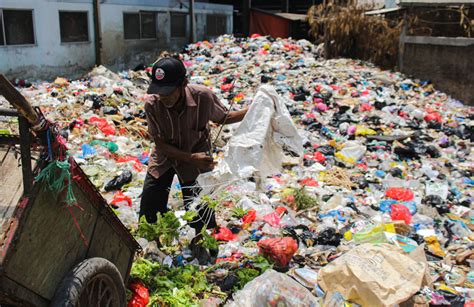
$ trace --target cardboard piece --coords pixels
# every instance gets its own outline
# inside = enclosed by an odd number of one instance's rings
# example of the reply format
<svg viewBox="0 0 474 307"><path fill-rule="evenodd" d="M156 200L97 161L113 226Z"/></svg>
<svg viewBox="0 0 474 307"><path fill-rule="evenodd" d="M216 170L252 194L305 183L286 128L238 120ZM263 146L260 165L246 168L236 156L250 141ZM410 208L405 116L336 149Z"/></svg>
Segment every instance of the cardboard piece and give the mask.
<svg viewBox="0 0 474 307"><path fill-rule="evenodd" d="M326 292L326 297L331 297L334 293L339 292L347 299L363 306L389 306L406 301L420 289L426 270L426 263L422 261L416 261L397 247L389 244L383 244L375 245L369 243L358 246L340 257L319 271L318 282L321 288Z"/></svg>

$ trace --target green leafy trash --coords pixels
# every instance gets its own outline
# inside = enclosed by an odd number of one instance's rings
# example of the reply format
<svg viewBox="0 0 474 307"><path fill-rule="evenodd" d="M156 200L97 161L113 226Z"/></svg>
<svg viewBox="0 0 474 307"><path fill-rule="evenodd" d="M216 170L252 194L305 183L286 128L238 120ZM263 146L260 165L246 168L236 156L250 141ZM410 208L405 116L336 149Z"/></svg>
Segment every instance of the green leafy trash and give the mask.
<svg viewBox="0 0 474 307"><path fill-rule="evenodd" d="M215 292L221 295L226 295L224 293L217 291L216 287L208 283L205 273L201 271L198 266L188 265L181 267L172 268L142 258L138 258L134 263L131 270L131 277L139 280L143 282L150 292L150 301L148 306L198 306L198 301L207 295Z"/></svg>
<svg viewBox="0 0 474 307"><path fill-rule="evenodd" d="M293 193L294 199L294 203L295 205L297 210L302 210L310 208L316 205L317 203L317 199L309 194L308 193L304 187L297 189L295 189Z"/></svg>
<svg viewBox="0 0 474 307"><path fill-rule="evenodd" d="M214 199L211 196L207 195L203 195L205 196L202 196L200 201L201 205L203 205L208 207L214 210L216 209L219 204L219 201Z"/></svg>
<svg viewBox="0 0 474 307"><path fill-rule="evenodd" d="M199 214L195 211L190 211L192 210L188 211L183 215L183 220L184 220L188 222L190 222L194 220L198 215Z"/></svg>
<svg viewBox="0 0 474 307"><path fill-rule="evenodd" d="M149 241L155 241L159 242L163 246L171 246L174 240L178 238L179 234L178 229L180 227L180 223L178 219L171 210L163 215L159 213L157 215L157 221L154 225L147 222L144 216L141 217L139 223L138 228L135 233L135 236L144 238Z"/></svg>
<svg viewBox="0 0 474 307"><path fill-rule="evenodd" d="M232 208L232 217L239 219L243 218L249 211L244 209L240 206L236 206Z"/></svg>
<svg viewBox="0 0 474 307"><path fill-rule="evenodd" d="M204 248L209 249L207 250L218 249L218 242L215 238L208 234L205 227L201 230L202 239L197 243L199 244Z"/></svg>

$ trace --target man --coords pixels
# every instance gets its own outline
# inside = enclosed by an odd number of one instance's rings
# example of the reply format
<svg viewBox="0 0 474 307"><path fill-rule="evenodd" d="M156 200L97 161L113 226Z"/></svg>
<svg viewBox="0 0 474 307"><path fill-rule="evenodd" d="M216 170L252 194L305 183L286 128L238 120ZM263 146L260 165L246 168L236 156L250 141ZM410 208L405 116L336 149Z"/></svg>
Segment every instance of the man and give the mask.
<svg viewBox="0 0 474 307"><path fill-rule="evenodd" d="M156 223L158 211L163 214L168 211L167 205L170 187L175 173L178 177L181 185L184 203L187 210L195 195L199 194L200 190L196 182L197 176L201 173L211 171L216 164L210 155L209 121L221 124L229 124L241 121L248 110L228 112L213 92L205 87L196 85L188 85L185 65L179 60L171 57L167 57L160 60L153 66L150 86L147 93L152 95L145 105L145 109L148 125L149 136L155 142L155 148L151 155L142 195L140 210L140 216L145 216L149 223ZM214 212L200 210L198 216L191 224L198 234L204 225L209 228L216 227Z"/></svg>

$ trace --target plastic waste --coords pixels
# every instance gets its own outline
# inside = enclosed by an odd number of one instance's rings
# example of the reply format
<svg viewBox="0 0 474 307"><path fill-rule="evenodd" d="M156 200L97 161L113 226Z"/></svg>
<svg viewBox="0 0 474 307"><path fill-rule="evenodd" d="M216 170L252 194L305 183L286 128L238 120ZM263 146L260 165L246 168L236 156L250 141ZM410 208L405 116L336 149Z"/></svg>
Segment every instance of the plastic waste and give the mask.
<svg viewBox="0 0 474 307"><path fill-rule="evenodd" d="M399 220L403 221L408 225L410 224L411 220L412 217L409 209L405 206L401 204L393 204L391 210L391 216L392 220Z"/></svg>
<svg viewBox="0 0 474 307"><path fill-rule="evenodd" d="M231 230L225 227L219 227L219 230L215 233L212 234L212 236L216 239L220 241L232 241L236 239L237 237Z"/></svg>
<svg viewBox="0 0 474 307"><path fill-rule="evenodd" d="M118 207L123 206L127 206L131 207L132 205L132 199L128 196L123 194L122 191L117 191L114 195L113 200L112 198L111 204L116 206Z"/></svg>
<svg viewBox="0 0 474 307"><path fill-rule="evenodd" d="M148 305L149 301L149 292L148 290L142 283L138 282L134 282L130 284L129 288L132 292L133 293L131 298L128 303L127 307L145 307Z"/></svg>
<svg viewBox="0 0 474 307"><path fill-rule="evenodd" d="M285 274L277 272L269 268L265 273L256 278L245 286L244 288L233 295L233 300L224 306L231 307L248 307L271 306L303 306L314 307L319 306L318 300L312 295L310 291L305 288L300 284Z"/></svg>
<svg viewBox="0 0 474 307"><path fill-rule="evenodd" d="M131 182L133 176L131 172L127 170L125 170L119 175L115 177L104 186L104 190L107 191L115 190L119 189L126 184Z"/></svg>
<svg viewBox="0 0 474 307"><path fill-rule="evenodd" d="M293 238L289 237L285 237L281 238L271 238L258 241L258 247L260 248L260 252L266 257L270 259L274 262L277 267L283 268L287 266L298 249L298 244Z"/></svg>
<svg viewBox="0 0 474 307"><path fill-rule="evenodd" d="M393 199L400 201L409 201L413 200L414 196L413 192L411 190L404 188L391 188L386 191L385 195L390 198Z"/></svg>

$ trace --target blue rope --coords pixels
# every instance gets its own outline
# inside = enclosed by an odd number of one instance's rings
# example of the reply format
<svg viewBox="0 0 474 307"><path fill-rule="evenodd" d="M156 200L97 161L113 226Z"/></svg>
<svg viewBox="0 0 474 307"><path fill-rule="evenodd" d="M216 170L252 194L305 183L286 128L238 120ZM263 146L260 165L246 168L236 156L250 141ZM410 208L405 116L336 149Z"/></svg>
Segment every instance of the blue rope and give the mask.
<svg viewBox="0 0 474 307"><path fill-rule="evenodd" d="M52 161L53 159L52 147L51 142L51 132L49 128L47 131L47 135L48 151L48 161Z"/></svg>

